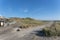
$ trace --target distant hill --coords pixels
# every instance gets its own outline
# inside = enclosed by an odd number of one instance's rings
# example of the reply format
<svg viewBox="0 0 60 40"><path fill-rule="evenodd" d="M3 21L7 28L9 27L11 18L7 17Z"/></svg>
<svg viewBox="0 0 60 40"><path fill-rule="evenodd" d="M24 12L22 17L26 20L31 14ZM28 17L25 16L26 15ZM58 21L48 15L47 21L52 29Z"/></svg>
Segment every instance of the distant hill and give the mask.
<svg viewBox="0 0 60 40"><path fill-rule="evenodd" d="M4 20L6 24L7 23L11 23L9 24L16 23L12 25L15 26L21 26L26 28L27 27L32 27L44 24L45 22L46 21L37 20L29 17L23 18L15 17L5 18L4 16L0 16L0 19Z"/></svg>
<svg viewBox="0 0 60 40"><path fill-rule="evenodd" d="M12 22L15 21L17 23L14 25L18 25L19 23L19 26L28 27L32 27L44 24L44 22L42 22L42 21L31 18L27 17L28 18L20 18L16 17L12 17L8 19L8 22Z"/></svg>

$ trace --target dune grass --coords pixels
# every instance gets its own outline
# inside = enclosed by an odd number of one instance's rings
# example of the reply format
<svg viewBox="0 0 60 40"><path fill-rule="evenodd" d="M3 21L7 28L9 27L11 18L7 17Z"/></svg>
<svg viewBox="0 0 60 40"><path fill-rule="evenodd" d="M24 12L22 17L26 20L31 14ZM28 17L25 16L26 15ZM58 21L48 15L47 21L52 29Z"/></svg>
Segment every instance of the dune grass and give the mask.
<svg viewBox="0 0 60 40"><path fill-rule="evenodd" d="M56 23L55 26L49 27L44 28L43 30L46 36L60 36L60 23Z"/></svg>
<svg viewBox="0 0 60 40"><path fill-rule="evenodd" d="M32 18L26 17L28 18L20 18L12 17L14 18L10 18L9 21L11 22L16 21L17 25L19 22L19 26L22 26L24 28L33 27L42 25L46 23L47 22L45 22L38 20Z"/></svg>

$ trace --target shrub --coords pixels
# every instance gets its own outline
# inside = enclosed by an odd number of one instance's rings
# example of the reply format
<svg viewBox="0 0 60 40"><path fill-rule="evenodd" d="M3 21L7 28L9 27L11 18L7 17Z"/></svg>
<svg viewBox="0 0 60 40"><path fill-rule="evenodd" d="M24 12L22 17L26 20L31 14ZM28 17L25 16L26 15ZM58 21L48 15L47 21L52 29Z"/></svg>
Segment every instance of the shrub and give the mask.
<svg viewBox="0 0 60 40"><path fill-rule="evenodd" d="M60 36L60 30L51 28L45 28L42 30L45 34L45 36Z"/></svg>

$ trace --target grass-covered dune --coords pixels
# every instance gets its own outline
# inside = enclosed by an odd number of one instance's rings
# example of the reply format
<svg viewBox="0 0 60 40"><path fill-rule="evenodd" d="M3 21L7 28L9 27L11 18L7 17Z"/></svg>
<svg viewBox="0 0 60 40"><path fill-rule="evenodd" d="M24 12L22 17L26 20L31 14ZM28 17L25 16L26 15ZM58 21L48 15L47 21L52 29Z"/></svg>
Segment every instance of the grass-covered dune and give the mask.
<svg viewBox="0 0 60 40"><path fill-rule="evenodd" d="M54 26L44 28L43 31L45 34L45 36L60 36L60 22L56 22L54 25Z"/></svg>
<svg viewBox="0 0 60 40"><path fill-rule="evenodd" d="M37 26L40 25L47 23L39 20L37 20L32 18L26 17L28 18L20 18L16 17L12 17L7 20L10 22L16 21L16 24L14 25L19 24L19 26L24 28Z"/></svg>

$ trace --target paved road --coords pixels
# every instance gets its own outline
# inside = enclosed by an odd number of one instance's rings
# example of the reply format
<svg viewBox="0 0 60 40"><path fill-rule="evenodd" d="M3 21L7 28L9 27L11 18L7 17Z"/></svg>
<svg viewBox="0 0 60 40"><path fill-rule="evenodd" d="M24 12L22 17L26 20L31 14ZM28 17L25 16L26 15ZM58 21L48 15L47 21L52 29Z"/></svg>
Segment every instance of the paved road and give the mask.
<svg viewBox="0 0 60 40"><path fill-rule="evenodd" d="M15 31L15 28L11 29L12 31L9 32L7 31L4 32L6 33L0 34L0 40L21 40L19 39L24 37L24 36L29 34L37 30L42 30L42 28L46 27L46 25L50 26L50 24L51 26L53 22L52 22L48 24L46 24L44 25L31 28L24 29L20 31Z"/></svg>

